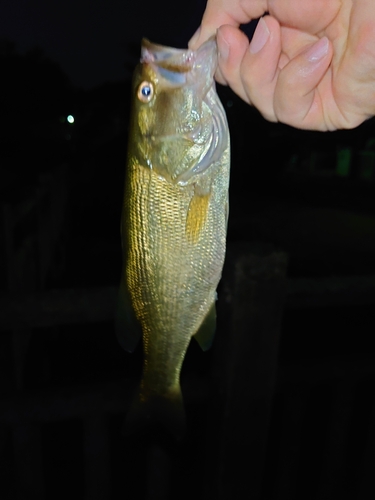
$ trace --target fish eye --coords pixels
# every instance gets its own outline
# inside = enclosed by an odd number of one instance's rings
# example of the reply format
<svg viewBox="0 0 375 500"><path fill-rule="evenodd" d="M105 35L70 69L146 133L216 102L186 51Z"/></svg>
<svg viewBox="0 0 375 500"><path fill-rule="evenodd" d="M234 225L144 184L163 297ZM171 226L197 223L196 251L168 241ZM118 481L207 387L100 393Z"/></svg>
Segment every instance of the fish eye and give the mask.
<svg viewBox="0 0 375 500"><path fill-rule="evenodd" d="M154 88L152 83L150 82L144 81L139 85L137 95L140 101L145 103L150 102L154 94Z"/></svg>

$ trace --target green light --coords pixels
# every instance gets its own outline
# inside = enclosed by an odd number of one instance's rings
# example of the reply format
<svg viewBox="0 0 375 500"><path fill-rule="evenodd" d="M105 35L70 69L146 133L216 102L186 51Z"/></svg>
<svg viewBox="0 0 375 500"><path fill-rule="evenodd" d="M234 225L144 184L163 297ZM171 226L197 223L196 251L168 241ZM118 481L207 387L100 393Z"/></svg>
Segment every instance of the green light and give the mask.
<svg viewBox="0 0 375 500"><path fill-rule="evenodd" d="M68 115L67 118L68 123L73 124L74 122L75 121L73 116L72 115Z"/></svg>
<svg viewBox="0 0 375 500"><path fill-rule="evenodd" d="M349 173L350 173L351 161L352 152L350 148L342 148L337 151L336 170L336 175L340 176L341 177L348 177Z"/></svg>

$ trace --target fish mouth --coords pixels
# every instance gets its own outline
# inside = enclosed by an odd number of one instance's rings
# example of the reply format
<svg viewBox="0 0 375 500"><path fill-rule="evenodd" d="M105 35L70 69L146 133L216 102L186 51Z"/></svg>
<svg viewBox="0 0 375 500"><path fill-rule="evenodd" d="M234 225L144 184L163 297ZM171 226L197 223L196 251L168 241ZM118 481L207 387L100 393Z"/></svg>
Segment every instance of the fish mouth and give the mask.
<svg viewBox="0 0 375 500"><path fill-rule="evenodd" d="M141 63L152 64L170 71L180 73L185 73L191 70L193 65L194 53L191 49L179 49L172 47L165 46L151 42L147 38L142 38L141 55Z"/></svg>
<svg viewBox="0 0 375 500"><path fill-rule="evenodd" d="M188 49L180 49L153 43L145 38L142 39L141 52L141 63L146 64L150 64L158 74L172 85L182 85L186 83L194 84L194 82L202 78L203 74L208 75L208 79L213 78L217 65L217 46L215 37L212 37L195 51Z"/></svg>

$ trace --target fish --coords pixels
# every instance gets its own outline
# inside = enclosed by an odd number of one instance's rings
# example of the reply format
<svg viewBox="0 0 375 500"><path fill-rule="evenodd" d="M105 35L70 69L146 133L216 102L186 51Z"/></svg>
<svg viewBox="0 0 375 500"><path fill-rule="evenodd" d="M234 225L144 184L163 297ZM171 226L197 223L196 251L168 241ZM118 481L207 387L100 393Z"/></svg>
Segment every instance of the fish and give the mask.
<svg viewBox="0 0 375 500"><path fill-rule="evenodd" d="M211 347L216 325L216 290L221 277L225 257L228 213L228 196L230 165L230 145L229 130L225 112L216 90L214 78L218 56L216 40L214 36L196 50L172 48L142 39L140 63L134 71L132 87L132 103L121 227L123 259L116 330L119 342L126 351L133 353L141 336L143 341L143 373L136 397L125 423L129 428L149 422L159 422L167 428L179 439L185 434L186 422L180 384L180 372L191 338L195 338L204 351Z"/></svg>

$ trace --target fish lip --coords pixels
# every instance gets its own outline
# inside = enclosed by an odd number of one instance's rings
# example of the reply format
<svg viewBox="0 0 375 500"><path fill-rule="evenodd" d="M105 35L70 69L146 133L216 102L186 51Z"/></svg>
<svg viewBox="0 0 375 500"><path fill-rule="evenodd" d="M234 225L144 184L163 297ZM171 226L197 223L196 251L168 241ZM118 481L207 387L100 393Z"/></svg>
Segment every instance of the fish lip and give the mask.
<svg viewBox="0 0 375 500"><path fill-rule="evenodd" d="M173 72L182 73L187 73L204 65L207 58L207 54L214 53L216 61L215 68L217 64L217 51L216 36L212 36L195 51L189 48L185 48L181 49L162 45L152 42L146 38L142 38L141 51L141 63L150 64Z"/></svg>
<svg viewBox="0 0 375 500"><path fill-rule="evenodd" d="M193 52L193 50L186 48L178 48L164 45L155 43L156 42L152 42L147 38L142 38L141 44L141 48L149 50L149 51L157 53L157 52L162 53L169 52L171 55L176 54L182 54L185 52Z"/></svg>
<svg viewBox="0 0 375 500"><path fill-rule="evenodd" d="M143 38L141 46L141 63L151 64L178 72L188 72L193 68L194 60L194 52L190 49L180 49L162 45L151 42L147 38Z"/></svg>

